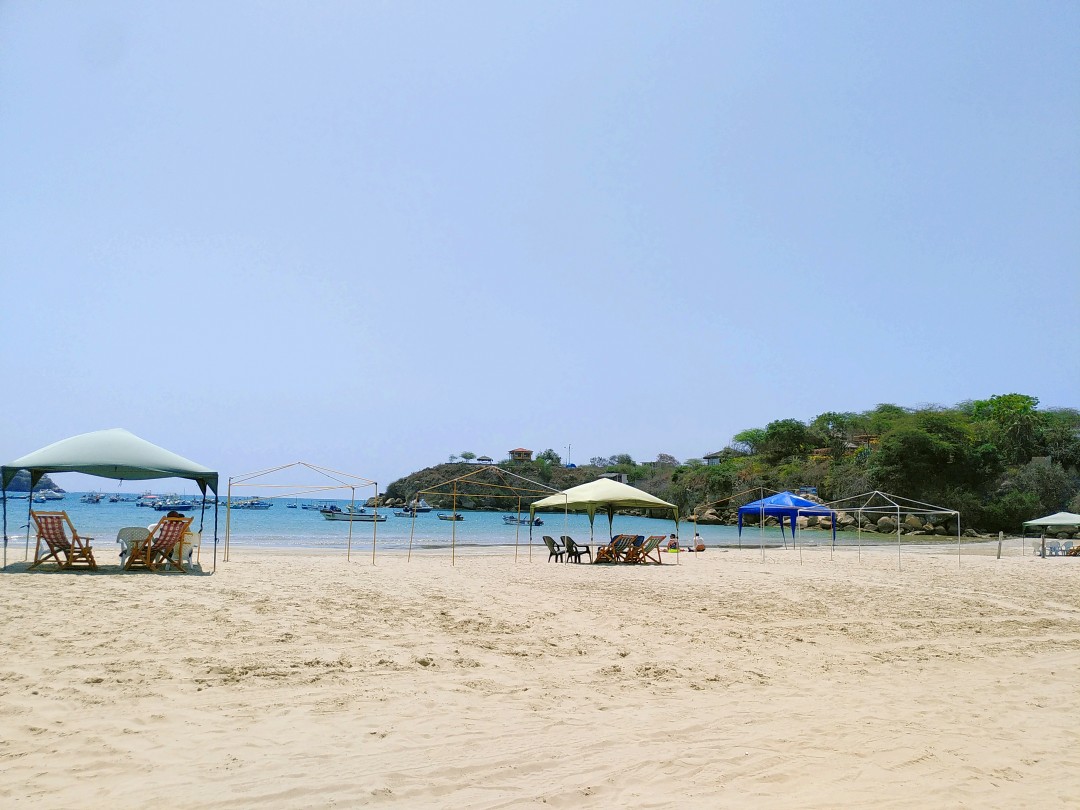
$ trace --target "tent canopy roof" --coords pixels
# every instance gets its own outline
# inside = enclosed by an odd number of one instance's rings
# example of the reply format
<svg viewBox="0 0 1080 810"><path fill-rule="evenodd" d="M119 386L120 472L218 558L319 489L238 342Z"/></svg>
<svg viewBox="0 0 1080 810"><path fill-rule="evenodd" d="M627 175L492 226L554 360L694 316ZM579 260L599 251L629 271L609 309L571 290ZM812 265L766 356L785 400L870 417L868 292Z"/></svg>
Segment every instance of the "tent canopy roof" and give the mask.
<svg viewBox="0 0 1080 810"><path fill-rule="evenodd" d="M1052 515L1024 522L1023 526L1080 526L1080 514L1065 512L1059 512Z"/></svg>
<svg viewBox="0 0 1080 810"><path fill-rule="evenodd" d="M616 508L656 508L671 509L677 520L677 506L639 489L613 480L601 478L591 482L572 487L537 501L530 505L530 513L540 510L563 510L577 512L587 512L591 521L598 509L609 510Z"/></svg>
<svg viewBox="0 0 1080 810"><path fill-rule="evenodd" d="M834 515L834 510L810 500L799 497L790 492L785 491L747 504L738 509L739 514L761 513L763 510L766 515L789 515L795 513L799 515Z"/></svg>
<svg viewBox="0 0 1080 810"><path fill-rule="evenodd" d="M5 489L20 469L30 471L32 483L36 483L45 473L76 472L107 478L122 480L141 480L163 478L180 478L196 481L203 493L208 486L216 494L218 487L218 473L138 437L124 429L116 428L82 434L56 442L1 466L2 482Z"/></svg>
<svg viewBox="0 0 1080 810"><path fill-rule="evenodd" d="M810 500L799 497L790 492L786 491L747 504L737 509L738 522L738 530L741 535L744 516L753 514L771 516L780 518L781 533L783 531L783 517L788 517L791 529L794 536L796 518L800 516L821 515L835 516L834 510ZM835 538L836 525L833 520L833 534Z"/></svg>

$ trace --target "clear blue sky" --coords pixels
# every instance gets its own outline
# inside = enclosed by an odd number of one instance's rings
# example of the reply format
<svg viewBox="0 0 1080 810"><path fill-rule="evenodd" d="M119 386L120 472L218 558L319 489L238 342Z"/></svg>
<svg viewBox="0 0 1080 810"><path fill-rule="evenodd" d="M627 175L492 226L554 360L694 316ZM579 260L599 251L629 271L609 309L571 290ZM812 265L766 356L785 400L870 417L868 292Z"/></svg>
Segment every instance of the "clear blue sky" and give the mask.
<svg viewBox="0 0 1080 810"><path fill-rule="evenodd" d="M1073 3L732 3L23 2L0 4L0 254L4 400L0 456L6 461L68 435L119 426L230 476L301 459L387 482L464 450L502 458L510 447L572 449L572 461L624 451L644 461L664 451L683 459L721 448L741 429L833 410L864 410L880 402L945 404L1012 391L1036 395L1044 406L1080 406L1080 5Z"/></svg>

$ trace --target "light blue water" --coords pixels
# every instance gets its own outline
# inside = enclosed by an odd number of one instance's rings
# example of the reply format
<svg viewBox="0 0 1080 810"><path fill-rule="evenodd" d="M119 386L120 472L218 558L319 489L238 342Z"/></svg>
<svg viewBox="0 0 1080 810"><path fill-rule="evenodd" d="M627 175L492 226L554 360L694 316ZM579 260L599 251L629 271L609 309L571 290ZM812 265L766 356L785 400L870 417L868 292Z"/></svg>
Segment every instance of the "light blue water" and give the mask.
<svg viewBox="0 0 1080 810"><path fill-rule="evenodd" d="M465 519L457 522L438 520L436 510L413 518L395 516L392 510L379 510L388 517L383 523L352 523L352 549L371 548L373 525L377 533L377 548L408 549L411 533L413 548L444 548L450 545L453 531L457 545L528 545L530 527L504 524L503 513L459 511ZM287 500L277 498L269 510L232 510L229 515L230 544L247 546L293 548L346 548L350 522L325 520L318 511L287 507ZM150 526L165 514L130 502L87 504L80 501L82 493L68 492L63 500L34 503L35 510L65 510L80 533L94 538L98 546L115 537L120 528L130 526ZM582 514L542 513L544 525L532 528L533 544L542 545L542 535L569 535L580 542L588 542L591 533L587 516ZM669 534L676 531L673 521L616 515L612 532L644 535ZM24 536L28 521L27 500L7 500L7 528L8 536ZM698 529L706 545L739 545L739 537L735 526L702 526ZM203 548L213 541L214 509L209 504L203 517L198 509L184 513L193 517L193 530L203 522ZM594 532L595 540L608 541L607 516L597 516ZM742 543L753 547L760 542L757 528L744 529ZM222 501L218 517L218 536L221 543L225 537L226 510ZM693 524L681 523L678 531L684 543L693 537ZM766 543L781 543L778 529L765 529ZM818 542L827 542L825 532L813 537ZM344 507L348 501L329 501Z"/></svg>

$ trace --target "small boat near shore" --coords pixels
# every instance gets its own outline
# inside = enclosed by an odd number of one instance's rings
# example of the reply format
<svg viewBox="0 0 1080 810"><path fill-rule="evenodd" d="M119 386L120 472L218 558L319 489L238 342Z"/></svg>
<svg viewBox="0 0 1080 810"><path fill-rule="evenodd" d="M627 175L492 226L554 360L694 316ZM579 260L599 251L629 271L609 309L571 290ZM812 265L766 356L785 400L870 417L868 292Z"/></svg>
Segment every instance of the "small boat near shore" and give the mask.
<svg viewBox="0 0 1080 810"><path fill-rule="evenodd" d="M543 520L539 517L535 517L532 521L527 517L519 517L515 515L503 515L503 522L508 525L518 525L529 526L527 525L539 526L543 525Z"/></svg>
<svg viewBox="0 0 1080 810"><path fill-rule="evenodd" d="M195 502L184 499L178 499L169 498L160 500L152 506L157 511L172 511L181 512L193 510L195 507Z"/></svg>
<svg viewBox="0 0 1080 810"><path fill-rule="evenodd" d="M439 512L437 515L438 519L442 520L451 521L460 521L464 520L464 516L460 514L456 513L452 513L448 514Z"/></svg>
<svg viewBox="0 0 1080 810"><path fill-rule="evenodd" d="M247 509L264 510L273 507L273 502L268 499L255 497L233 501L230 506L231 509Z"/></svg>
<svg viewBox="0 0 1080 810"><path fill-rule="evenodd" d="M366 509L362 507L346 507L344 510L336 506L333 506L319 511L325 519L330 520L360 522L381 522L387 519L386 514L368 513Z"/></svg>

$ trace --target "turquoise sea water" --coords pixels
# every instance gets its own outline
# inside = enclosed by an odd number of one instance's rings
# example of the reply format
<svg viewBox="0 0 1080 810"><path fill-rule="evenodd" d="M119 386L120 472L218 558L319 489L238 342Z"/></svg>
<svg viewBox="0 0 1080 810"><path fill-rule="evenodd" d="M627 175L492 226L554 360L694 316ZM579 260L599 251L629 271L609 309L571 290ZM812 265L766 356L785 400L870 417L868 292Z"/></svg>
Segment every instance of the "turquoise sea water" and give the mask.
<svg viewBox="0 0 1080 810"><path fill-rule="evenodd" d="M352 523L352 549L371 549L373 525L376 529L377 548L407 549L412 538L413 549L449 547L454 532L454 543L463 546L528 546L529 527L504 524L503 513L460 511L465 520L454 522L437 519L438 509L412 518L395 517L392 510L379 510L388 516L384 523ZM274 548L346 548L349 535L349 521L327 521L318 511L287 507L287 500L277 498L269 510L232 510L229 515L230 544ZM36 510L65 510L80 533L93 537L98 547L114 539L120 527L145 526L155 523L165 514L130 502L88 504L80 501L82 493L68 492L64 499L33 504ZM542 535L570 535L580 542L587 542L590 535L588 517L580 514L542 513L544 525L532 528L533 545L542 546ZM616 515L612 531L644 535L669 534L676 531L673 521ZM25 536L28 519L28 500L7 500L7 532L10 538ZM737 545L740 539L734 526L702 526L698 529L706 545ZM209 503L203 516L198 509L184 513L194 517L193 526L196 530L203 521L203 549L213 543L214 507ZM608 525L606 516L597 516L594 539L608 541ZM225 542L226 512L223 501L218 514L218 543ZM742 544L753 546L759 543L758 529L752 528L743 531ZM694 525L683 522L678 531L684 542L693 537ZM765 529L765 539L770 544L782 542L778 529ZM812 539L825 543L826 534L822 533ZM329 500L343 507L349 502ZM8 549L19 544L13 539Z"/></svg>

